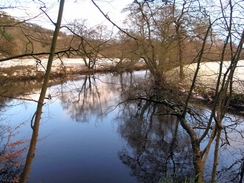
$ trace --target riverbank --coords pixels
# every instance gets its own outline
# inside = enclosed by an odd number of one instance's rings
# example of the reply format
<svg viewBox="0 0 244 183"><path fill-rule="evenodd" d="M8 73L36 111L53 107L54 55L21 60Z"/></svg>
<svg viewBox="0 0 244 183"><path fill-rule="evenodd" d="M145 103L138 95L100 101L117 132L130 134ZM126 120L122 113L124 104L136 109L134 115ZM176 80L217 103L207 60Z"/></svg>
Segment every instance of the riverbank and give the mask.
<svg viewBox="0 0 244 183"><path fill-rule="evenodd" d="M96 66L92 69L88 69L82 59L57 59L53 61L51 77L51 83L56 83L66 81L75 77L78 75L87 74L104 73L108 72L113 73L130 72L138 70L145 70L146 68L145 64L139 63L132 66L129 65L121 67L117 65L119 60L114 59L101 59L96 62ZM2 86L13 86L13 83L21 81L28 82L32 81L37 83L43 80L45 72L45 67L47 63L47 59L38 60L32 59L17 59L0 63L0 75ZM194 99L210 105L213 100L220 64L219 62L205 62L200 64L200 67L195 88L193 92ZM239 111L244 111L244 97L243 93L244 89L244 60L239 61L239 62L234 75L233 86L234 95L231 104L232 108ZM184 74L185 76L183 81L179 81L179 68L172 69L166 73L167 79L170 83L173 83L178 86L180 90L188 91L197 66L197 63L184 66ZM226 61L222 72L224 74L230 62Z"/></svg>
<svg viewBox="0 0 244 183"><path fill-rule="evenodd" d="M204 62L200 64L200 67L193 92L193 99L199 102L204 103L204 105L212 105L214 98L216 88L217 80L219 75L220 69L220 62ZM232 110L240 112L244 112L244 92L243 94L244 88L244 60L239 60L233 77L232 86L232 90L233 92L230 104L230 110ZM189 91L189 87L190 87L197 67L197 63L195 63L184 66L184 78L181 82L179 79L179 67L171 70L166 73L168 82L175 83L178 87L183 93ZM226 73L227 73L230 62L225 60L223 63L223 68L221 74L222 80Z"/></svg>
<svg viewBox="0 0 244 183"><path fill-rule="evenodd" d="M196 82L196 86L202 88L208 89L208 91L213 90L215 90L216 84L220 69L220 62L215 61L217 62L204 62L200 64L200 69L199 69L197 78ZM179 81L179 67L178 67L167 72L167 78L170 78L171 82L181 82L182 85L190 85L194 76L197 67L197 63L195 63L184 66L183 71L184 69L184 77L183 81ZM232 83L234 92L239 94L243 93L244 89L244 60L239 60L241 61L238 61L237 67L235 70L235 72ZM221 73L222 77L223 79L223 77L227 71L228 67L229 67L230 63L229 61L224 61L223 64L223 68Z"/></svg>
<svg viewBox="0 0 244 183"><path fill-rule="evenodd" d="M2 86L0 89L0 103L3 103L10 98L21 98L25 99L29 94L35 93L36 90L41 88L43 79L45 74L45 69L47 62L47 58L37 62L36 60L32 59L26 59L16 60L18 59L4 62L0 62L0 85ZM88 69L85 65L83 59L63 59L62 62L59 60L54 60L50 77L49 86L53 86L58 84L63 83L69 80L76 80L81 75L86 75L98 73L114 73L131 72L139 70L145 70L146 68L144 64L137 64L133 66L129 67L118 67L116 61L112 62L111 60L101 60L96 63L100 65L92 69Z"/></svg>
<svg viewBox="0 0 244 183"><path fill-rule="evenodd" d="M114 59L115 60L109 59L101 59L97 61L95 66L91 70L87 67L82 59L66 59L68 58L62 60L58 59L54 60L52 67L51 78L67 78L71 77L75 75L86 74L102 73L109 72L131 72L137 70L145 70L146 68L145 64L138 63L132 66L126 65L123 67L117 67L118 60ZM38 60L32 59L16 59L0 63L0 76L2 80L11 78L12 81L28 81L35 80L39 81L43 79L45 73L45 69L47 64L47 59Z"/></svg>

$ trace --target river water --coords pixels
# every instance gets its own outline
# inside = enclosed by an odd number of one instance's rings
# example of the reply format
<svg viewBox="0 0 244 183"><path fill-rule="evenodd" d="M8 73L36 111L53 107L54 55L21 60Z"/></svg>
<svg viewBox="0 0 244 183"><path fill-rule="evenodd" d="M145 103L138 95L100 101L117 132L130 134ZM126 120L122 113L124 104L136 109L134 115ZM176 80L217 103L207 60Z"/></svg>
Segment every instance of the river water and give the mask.
<svg viewBox="0 0 244 183"><path fill-rule="evenodd" d="M93 76L80 76L73 80L49 87L47 93L50 97L46 99L43 109L42 119L37 147L28 182L33 183L57 183L78 182L97 183L103 182L110 183L158 182L160 178L173 175L175 171L178 176L184 179L191 177L193 172L191 147L189 139L187 135L173 116L164 116L150 115L150 111L154 111L154 106L146 104L140 109L136 108L137 103L126 103L127 92L132 86L141 85L148 79L149 75L146 71L138 71L133 74L129 73L125 73L120 75L108 74L101 74ZM20 128L16 130L16 135L12 138L12 142L19 139L30 139L32 131L30 127L30 122L36 108L36 102L28 101L11 100L7 102L7 107L1 112L3 124L11 126L13 128L21 124ZM230 135L236 144L226 153L221 154L220 171L226 164L226 159L229 159L228 166L241 157L243 142L236 141L237 135ZM34 91L27 97L32 100L37 100L39 95L39 91ZM230 155L237 158L229 160ZM237 150L233 154L233 149Z"/></svg>

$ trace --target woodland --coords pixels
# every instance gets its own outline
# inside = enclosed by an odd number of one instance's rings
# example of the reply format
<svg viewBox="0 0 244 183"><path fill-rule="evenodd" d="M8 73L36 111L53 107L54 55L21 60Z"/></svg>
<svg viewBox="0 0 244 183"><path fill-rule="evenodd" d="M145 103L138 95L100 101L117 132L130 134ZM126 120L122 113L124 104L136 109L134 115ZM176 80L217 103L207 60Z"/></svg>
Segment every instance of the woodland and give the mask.
<svg viewBox="0 0 244 183"><path fill-rule="evenodd" d="M244 39L244 2L240 0L221 0L217 2L213 0L168 0L164 1L154 0L134 1L123 9L127 16L122 27L113 22L117 17L108 17L105 11L101 9L95 1L91 1L114 28L110 31L105 25L98 25L94 27L89 27L89 20L77 19L67 24L62 24L62 13L65 8L65 0L61 0L56 22L52 22L55 30L48 30L39 25L30 23L26 20L19 20L7 14L4 10L12 7L0 3L0 56L0 62L7 62L13 59L48 59L45 72L39 80L39 84L42 88L31 123L33 132L29 147L23 150L28 151L23 170L16 179L22 183L27 182L35 152L42 112L45 106L46 92L50 82L52 82L52 60L57 59L63 60L67 58L82 58L86 68L94 74L96 70L97 63L102 59L117 60L115 66L105 71L114 73L127 72L132 72L137 69L137 63L143 63L142 69L148 70L151 76L149 81L145 81L148 85L136 86L125 99L145 107L151 102L158 107L154 109L163 116L172 116L184 130L190 139L189 143L192 153L192 162L194 169L194 176L188 181L203 183L206 162L211 148L214 149L214 156L211 168L211 175L210 182L216 182L219 153L219 149L230 145L228 133L234 130L242 136L242 130L231 128L244 122L240 121L232 121L232 125L226 125L223 121L229 111L240 115L244 104L243 93L236 93L233 84L235 72L239 61L244 59L243 43ZM216 75L216 81L210 89L207 85L198 85L199 72L201 64L207 62L219 62L219 71ZM18 97L18 94L7 91L14 84L12 79L1 76L0 80L1 86L7 86L1 89L1 102L10 97ZM207 117L202 115L193 105L200 102L211 110ZM236 180L243 182L244 164L242 158ZM190 78L184 69L191 64L197 64ZM56 78L64 79L65 75L56 75ZM26 82L30 82L37 78L26 78ZM238 84L242 85L243 78L238 78ZM48 15L43 8L39 8L43 14ZM9 72L20 68L10 67ZM1 161L6 157L1 153ZM81 70L78 74L87 74ZM196 99L196 93L202 96ZM14 147L18 143L9 145ZM173 75L168 73L175 71ZM161 182L168 182L162 179ZM227 66L225 61L229 61Z"/></svg>

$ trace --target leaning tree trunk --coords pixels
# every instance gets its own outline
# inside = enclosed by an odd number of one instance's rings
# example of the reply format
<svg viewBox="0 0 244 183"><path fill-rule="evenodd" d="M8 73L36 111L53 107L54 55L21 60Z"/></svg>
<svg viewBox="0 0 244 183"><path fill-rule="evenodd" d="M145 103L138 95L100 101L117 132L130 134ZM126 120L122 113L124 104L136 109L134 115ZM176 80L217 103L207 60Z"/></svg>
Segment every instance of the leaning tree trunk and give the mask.
<svg viewBox="0 0 244 183"><path fill-rule="evenodd" d="M38 102L36 111L32 120L31 123L34 122L31 126L33 130L33 131L28 152L26 161L23 172L20 179L20 183L26 183L27 181L31 166L35 153L36 146L38 138L39 129L42 111L42 108L44 104L44 100L46 95L46 91L48 86L49 79L51 71L52 63L55 53L56 45L61 23L64 5L65 0L61 0L60 3L59 12L57 20L57 22L55 25L55 30L53 36L51 48L46 71L44 80Z"/></svg>
<svg viewBox="0 0 244 183"><path fill-rule="evenodd" d="M201 152L200 148L200 144L198 140L196 132L189 126L184 117L180 117L178 116L182 127L185 129L189 136L190 136L193 153L193 163L195 171L195 182L200 183L204 182L203 181L204 165L204 164L202 160Z"/></svg>

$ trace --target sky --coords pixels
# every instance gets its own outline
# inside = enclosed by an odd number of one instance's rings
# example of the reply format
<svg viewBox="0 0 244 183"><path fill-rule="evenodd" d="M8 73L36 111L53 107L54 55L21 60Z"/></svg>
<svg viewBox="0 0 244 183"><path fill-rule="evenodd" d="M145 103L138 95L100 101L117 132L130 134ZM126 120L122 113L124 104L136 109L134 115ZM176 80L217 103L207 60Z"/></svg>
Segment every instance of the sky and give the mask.
<svg viewBox="0 0 244 183"><path fill-rule="evenodd" d="M75 19L87 19L90 26L96 25L101 23L106 25L111 27L111 25L103 16L90 0L65 0L65 6L62 23L65 24L71 22ZM39 8L44 5L38 0L1 0L0 7L6 7L13 6L14 8L7 9L3 10L12 16L16 17L20 19L24 19L34 17L40 14L41 12ZM125 13L121 13L121 10L129 4L133 2L133 0L94 0L104 12L106 14L116 23L121 25L122 21L125 17ZM54 22L56 22L59 4L59 0L42 0L46 6L45 10L50 17L51 17ZM48 20L46 16L41 15L36 18L30 21L39 25L46 28L52 29L55 27Z"/></svg>

